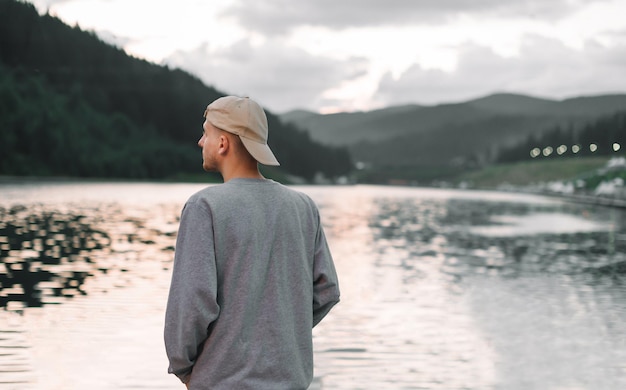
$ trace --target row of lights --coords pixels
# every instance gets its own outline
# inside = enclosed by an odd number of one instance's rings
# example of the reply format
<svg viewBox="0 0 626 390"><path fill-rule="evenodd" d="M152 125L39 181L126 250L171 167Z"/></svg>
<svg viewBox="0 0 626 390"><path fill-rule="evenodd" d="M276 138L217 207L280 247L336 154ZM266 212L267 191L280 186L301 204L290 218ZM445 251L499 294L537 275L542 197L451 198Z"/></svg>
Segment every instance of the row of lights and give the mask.
<svg viewBox="0 0 626 390"><path fill-rule="evenodd" d="M535 148L530 151L530 155L533 159L542 155L546 157L552 155L555 151L551 145L542 149L540 148ZM568 148L566 145L561 145L555 149L558 155L562 155L567 152ZM578 154L581 150L581 145L573 145L571 149L573 154ZM598 151L598 145L594 143L589 144L589 149L592 153ZM618 143L613 143L612 148L615 153L621 149L621 145Z"/></svg>

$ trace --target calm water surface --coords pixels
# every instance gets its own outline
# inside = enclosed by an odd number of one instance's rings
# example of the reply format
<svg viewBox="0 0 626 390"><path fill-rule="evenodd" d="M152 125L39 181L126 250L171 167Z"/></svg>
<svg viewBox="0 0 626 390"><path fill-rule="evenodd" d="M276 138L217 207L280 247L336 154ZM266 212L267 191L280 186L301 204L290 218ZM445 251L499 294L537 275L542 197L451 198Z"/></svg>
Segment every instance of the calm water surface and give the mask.
<svg viewBox="0 0 626 390"><path fill-rule="evenodd" d="M311 389L626 389L626 215L622 210L570 204L556 199L504 193L365 186L343 187L296 187L312 196L319 205L329 241L334 254L342 288L342 301L314 331L315 379ZM0 390L107 389L183 389L176 379L168 373L162 338L163 319L179 214L184 201L203 185L108 183L0 184Z"/></svg>

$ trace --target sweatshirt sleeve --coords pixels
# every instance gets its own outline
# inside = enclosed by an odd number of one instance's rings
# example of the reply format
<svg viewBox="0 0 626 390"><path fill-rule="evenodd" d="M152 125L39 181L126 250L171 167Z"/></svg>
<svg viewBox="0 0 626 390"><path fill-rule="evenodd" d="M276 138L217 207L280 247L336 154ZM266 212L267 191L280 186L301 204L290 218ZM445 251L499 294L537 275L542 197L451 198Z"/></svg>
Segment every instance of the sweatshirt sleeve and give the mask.
<svg viewBox="0 0 626 390"><path fill-rule="evenodd" d="M165 318L164 338L169 364L168 372L176 375L183 383L187 383L201 347L208 336L208 327L218 317L220 309L217 300L217 281L212 220L209 211L199 203L188 202L183 209L176 243L174 264Z"/></svg>
<svg viewBox="0 0 626 390"><path fill-rule="evenodd" d="M318 223L318 229L316 237L316 244L314 256L313 279L313 322L312 326L315 327L328 313L335 304L339 302L340 292L339 290L338 279L332 257L325 236L321 223Z"/></svg>

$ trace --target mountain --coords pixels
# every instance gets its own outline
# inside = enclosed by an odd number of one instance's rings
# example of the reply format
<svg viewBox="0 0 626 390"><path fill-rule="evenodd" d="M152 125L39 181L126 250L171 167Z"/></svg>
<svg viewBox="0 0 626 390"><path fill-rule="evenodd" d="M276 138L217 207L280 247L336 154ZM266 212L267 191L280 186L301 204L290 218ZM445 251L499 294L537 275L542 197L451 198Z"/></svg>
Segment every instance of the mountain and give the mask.
<svg viewBox="0 0 626 390"><path fill-rule="evenodd" d="M199 149L196 144L201 132L202 114L207 104L226 93L205 85L197 77L178 69L172 69L129 56L123 50L103 42L94 34L68 25L48 14L40 15L32 4L14 0L0 0L0 141L0 175L50 175L92 177L164 178L185 174L201 173ZM347 149L321 144L312 140L309 134L281 121L271 112L267 111L268 122L271 129L269 143L282 165L273 172L298 176L311 181L319 172L328 178L344 175L353 169Z"/></svg>
<svg viewBox="0 0 626 390"><path fill-rule="evenodd" d="M383 138L387 138L389 134L380 135L378 130L371 124L383 122L388 118L395 118L399 123L401 115L421 108L417 105L404 105L365 112L339 113L323 115L303 110L294 110L279 116L284 123L292 123L296 125L300 128L308 131L313 139L328 145L348 145L368 138L372 140Z"/></svg>
<svg viewBox="0 0 626 390"><path fill-rule="evenodd" d="M309 132L314 139L329 145L352 145L360 142L377 141L422 133L427 133L465 124L479 125L482 121L499 123L493 119L499 117L508 117L512 120L526 116L531 125L545 123L549 126L559 123L579 124L600 116L607 115L626 108L626 94L570 98L560 101L513 94L494 94L485 97L460 103L425 106L398 106L366 112L328 114L324 115L306 111L293 111L279 116L284 123L291 123ZM528 129L524 132L542 131L542 129Z"/></svg>
<svg viewBox="0 0 626 390"><path fill-rule="evenodd" d="M626 109L626 94L579 97L561 100L542 99L523 95L506 93L491 95L465 102L427 106L402 106L369 112L347 113L325 115L310 113L306 115L282 115L281 119L309 132L313 139L326 144L347 146L355 160L366 166L387 167L393 170L402 168L435 172L465 168L492 162L502 150L558 127L577 129L594 120Z"/></svg>
<svg viewBox="0 0 626 390"><path fill-rule="evenodd" d="M467 104L478 109L501 114L527 114L531 115L545 112L555 105L556 101L547 99L539 98L516 94L508 93L499 93L469 101Z"/></svg>
<svg viewBox="0 0 626 390"><path fill-rule="evenodd" d="M559 101L539 98L515 94L494 94L467 102L469 105L483 110L501 114L519 114L535 116L542 115L583 116L597 117L609 114L624 109L626 102L626 95L621 94L593 96L575 97Z"/></svg>
<svg viewBox="0 0 626 390"><path fill-rule="evenodd" d="M279 115L281 121L288 123L293 123L306 120L310 117L316 116L317 114L313 112L305 110L293 110L283 114Z"/></svg>

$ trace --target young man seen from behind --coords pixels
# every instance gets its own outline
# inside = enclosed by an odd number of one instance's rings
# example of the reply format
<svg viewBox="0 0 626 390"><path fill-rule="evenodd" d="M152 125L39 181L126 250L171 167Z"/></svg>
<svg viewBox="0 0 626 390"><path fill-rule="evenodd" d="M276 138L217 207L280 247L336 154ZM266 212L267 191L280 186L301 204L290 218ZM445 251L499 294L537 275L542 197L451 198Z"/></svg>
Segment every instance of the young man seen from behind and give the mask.
<svg viewBox="0 0 626 390"><path fill-rule="evenodd" d="M265 111L250 98L227 96L213 102L205 109L202 138L197 143L202 149L203 169L222 174L224 183L203 189L189 198L182 211L166 314L164 335L170 371L192 390L249 389L259 390L307 389L313 378L312 330L339 300L338 279L320 220L318 209L309 196L262 177L257 164L280 165L267 144L268 128Z"/></svg>

